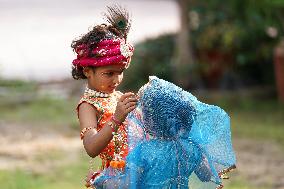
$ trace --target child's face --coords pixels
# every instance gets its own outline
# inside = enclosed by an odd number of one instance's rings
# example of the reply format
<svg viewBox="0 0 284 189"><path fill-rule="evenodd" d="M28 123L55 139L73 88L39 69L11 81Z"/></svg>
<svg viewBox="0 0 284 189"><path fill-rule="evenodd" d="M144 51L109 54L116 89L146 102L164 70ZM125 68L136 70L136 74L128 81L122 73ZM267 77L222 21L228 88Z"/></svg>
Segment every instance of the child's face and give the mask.
<svg viewBox="0 0 284 189"><path fill-rule="evenodd" d="M114 92L118 85L122 82L123 76L123 72L125 69L125 67L121 65L112 65L108 66L96 67L94 70L90 68L85 68L84 72L87 78L88 78L88 82L89 88L94 89L98 91L106 93L110 93Z"/></svg>

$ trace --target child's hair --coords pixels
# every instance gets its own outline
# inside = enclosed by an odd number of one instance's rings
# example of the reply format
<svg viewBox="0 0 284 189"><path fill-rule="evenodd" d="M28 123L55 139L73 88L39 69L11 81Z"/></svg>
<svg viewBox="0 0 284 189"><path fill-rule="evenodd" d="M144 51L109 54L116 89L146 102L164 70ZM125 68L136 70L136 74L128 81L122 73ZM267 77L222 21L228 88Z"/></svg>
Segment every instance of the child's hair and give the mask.
<svg viewBox="0 0 284 189"><path fill-rule="evenodd" d="M92 50L97 47L98 43L103 40L106 39L113 39L118 38L125 39L125 42L131 25L131 21L129 18L128 12L124 9L123 10L120 6L114 5L115 6L108 7L108 14L105 14L107 21L111 25L103 24L97 25L93 27L93 29L79 38L72 41L71 46L74 52L77 52L77 49L81 47L80 46L84 45L85 46L87 51L87 55L86 56L90 58L93 58L97 56L97 54L92 53ZM72 77L77 80L80 79L86 79L86 77L83 72L83 67L81 66L77 66L73 64L72 67ZM95 66L88 66L86 67L90 67L95 70Z"/></svg>

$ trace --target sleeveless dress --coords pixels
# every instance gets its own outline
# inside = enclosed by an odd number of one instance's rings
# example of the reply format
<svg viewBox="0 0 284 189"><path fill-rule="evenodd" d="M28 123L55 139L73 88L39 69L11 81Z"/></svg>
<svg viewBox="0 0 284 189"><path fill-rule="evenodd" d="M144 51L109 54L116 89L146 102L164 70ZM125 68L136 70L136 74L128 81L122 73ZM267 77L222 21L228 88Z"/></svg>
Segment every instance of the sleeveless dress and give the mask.
<svg viewBox="0 0 284 189"><path fill-rule="evenodd" d="M101 182L104 189L187 189L219 189L223 187L221 180L227 176L224 174L235 168L236 160L231 141L230 123L230 119L226 112L219 107L203 103L197 100L197 98L188 92L171 83L156 77L150 77L150 81L139 90L138 95L140 98L136 109L129 114L127 118L128 124L128 146L129 152L126 161L126 166L124 172L114 172L109 168L105 169L102 174L102 178L107 179L109 182Z"/></svg>
<svg viewBox="0 0 284 189"><path fill-rule="evenodd" d="M105 124L111 117L114 114L118 100L122 94L122 93L118 91L114 91L109 97L97 97L87 92L84 93L79 102L77 108L77 112L78 114L78 109L81 104L83 103L87 103L95 107L99 114L98 118L97 129L98 132L103 128ZM99 172L103 172L102 171L110 166L110 162L114 159L115 151L115 142L113 138L106 147L99 155L102 161L101 169L97 171ZM125 159L128 153L127 130L126 126L126 122L124 122L119 128L117 132L118 136L118 140L115 141L118 143L119 149L119 155L124 159ZM95 186L95 188L99 189L101 187ZM96 177L100 177L99 173Z"/></svg>

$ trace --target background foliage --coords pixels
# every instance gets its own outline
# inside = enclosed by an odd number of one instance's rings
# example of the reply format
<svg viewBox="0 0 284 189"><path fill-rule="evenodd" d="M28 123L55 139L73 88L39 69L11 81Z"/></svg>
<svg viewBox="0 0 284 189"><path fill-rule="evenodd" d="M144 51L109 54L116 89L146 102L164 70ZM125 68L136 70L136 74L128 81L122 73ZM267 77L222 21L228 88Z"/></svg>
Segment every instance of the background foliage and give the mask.
<svg viewBox="0 0 284 189"><path fill-rule="evenodd" d="M188 11L191 24L189 30L190 36L192 40L192 46L195 58L195 72L199 74L201 79L199 87L220 88L230 89L248 87L258 85L274 85L273 58L273 51L283 34L284 27L283 22L283 9L284 1L252 0L243 1L235 0L226 1L222 2L214 0L204 1L191 1ZM174 74L180 74L172 72L172 66L175 62L174 61L176 49L176 34L166 34L155 38L146 40L136 45L136 49L131 68L128 70L124 85L133 89L135 89L147 80L148 74L156 75L172 82Z"/></svg>

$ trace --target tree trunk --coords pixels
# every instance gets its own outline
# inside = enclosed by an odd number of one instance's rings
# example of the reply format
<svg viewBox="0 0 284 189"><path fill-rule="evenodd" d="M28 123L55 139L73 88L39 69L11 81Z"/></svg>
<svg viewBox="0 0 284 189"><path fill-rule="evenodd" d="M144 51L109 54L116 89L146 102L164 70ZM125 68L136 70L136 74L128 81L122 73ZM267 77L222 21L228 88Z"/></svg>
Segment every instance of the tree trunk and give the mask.
<svg viewBox="0 0 284 189"><path fill-rule="evenodd" d="M274 64L275 74L276 84L278 95L278 97L279 101L284 102L284 37L283 37L278 45L275 47L274 52Z"/></svg>
<svg viewBox="0 0 284 189"><path fill-rule="evenodd" d="M177 3L180 11L180 31L177 36L176 45L176 54L173 67L173 72L174 70L173 76L175 83L182 87L182 88L187 89L191 87L192 85L193 78L191 77L193 76L191 72L193 70L194 60L193 54L192 52L190 35L189 14L189 0L176 0Z"/></svg>

